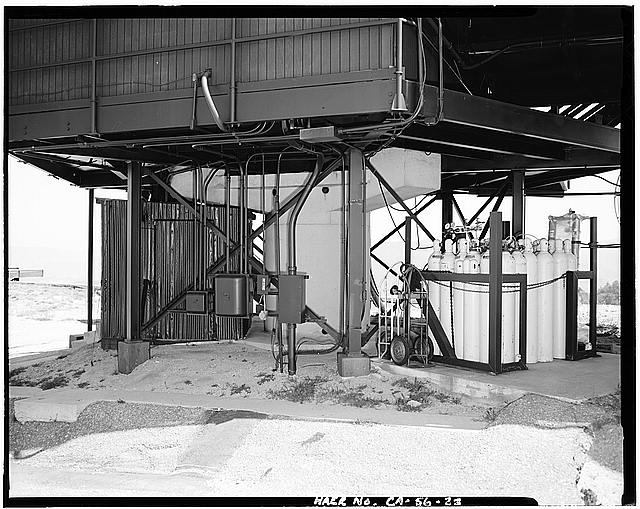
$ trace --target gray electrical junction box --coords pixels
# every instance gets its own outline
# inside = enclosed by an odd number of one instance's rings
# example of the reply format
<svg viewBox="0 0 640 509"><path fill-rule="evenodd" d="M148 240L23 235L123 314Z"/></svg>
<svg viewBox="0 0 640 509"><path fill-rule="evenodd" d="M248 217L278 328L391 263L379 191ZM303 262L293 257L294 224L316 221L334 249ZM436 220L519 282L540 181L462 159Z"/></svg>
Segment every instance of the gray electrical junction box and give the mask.
<svg viewBox="0 0 640 509"><path fill-rule="evenodd" d="M249 291L248 276L240 274L220 274L215 277L214 283L215 299L215 314L219 316L240 317L247 317L249 306Z"/></svg>
<svg viewBox="0 0 640 509"><path fill-rule="evenodd" d="M279 320L284 323L305 323L306 293L306 284L307 274L298 274L294 275L279 275L278 303Z"/></svg>

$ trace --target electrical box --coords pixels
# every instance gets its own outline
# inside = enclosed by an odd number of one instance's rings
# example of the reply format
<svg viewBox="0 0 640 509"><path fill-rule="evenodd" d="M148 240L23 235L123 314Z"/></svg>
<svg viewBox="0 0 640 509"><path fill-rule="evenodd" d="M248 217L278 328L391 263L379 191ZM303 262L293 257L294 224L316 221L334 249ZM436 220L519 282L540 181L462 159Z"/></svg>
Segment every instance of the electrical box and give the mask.
<svg viewBox="0 0 640 509"><path fill-rule="evenodd" d="M335 126L326 126L324 127L318 127L301 129L299 135L301 140L310 143L322 143L340 141L342 140L337 134Z"/></svg>
<svg viewBox="0 0 640 509"><path fill-rule="evenodd" d="M306 284L307 274L298 274L294 275L279 275L278 305L279 320L284 323L305 323L306 293Z"/></svg>
<svg viewBox="0 0 640 509"><path fill-rule="evenodd" d="M256 293L259 294L264 295L268 294L270 285L270 276L265 274L261 274L256 276Z"/></svg>
<svg viewBox="0 0 640 509"><path fill-rule="evenodd" d="M191 314L207 314L207 292L191 291L186 294L185 300L185 312Z"/></svg>
<svg viewBox="0 0 640 509"><path fill-rule="evenodd" d="M215 305L215 314L219 316L238 317L247 317L249 309L249 291L248 276L240 274L221 274L216 276L214 281Z"/></svg>

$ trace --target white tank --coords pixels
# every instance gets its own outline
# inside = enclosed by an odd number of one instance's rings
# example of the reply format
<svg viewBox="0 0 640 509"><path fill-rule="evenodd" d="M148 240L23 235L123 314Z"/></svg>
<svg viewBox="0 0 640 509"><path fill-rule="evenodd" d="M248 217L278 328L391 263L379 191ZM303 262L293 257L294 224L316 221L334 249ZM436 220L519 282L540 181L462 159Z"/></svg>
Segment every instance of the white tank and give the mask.
<svg viewBox="0 0 640 509"><path fill-rule="evenodd" d="M514 318L515 316L514 325L514 332L515 350L516 356L522 353L519 351L520 331L520 294L516 292L514 294L514 303L515 309ZM513 251L512 255L515 263L515 273L520 274L526 274L527 272L526 260L521 250L522 246L522 241L518 241L518 247ZM515 283L512 287L513 290L519 290L520 286Z"/></svg>
<svg viewBox="0 0 640 509"><path fill-rule="evenodd" d="M538 310L538 289L529 289L527 295L527 364L532 364L538 362L538 323L539 319ZM532 250L532 245L530 239L525 239L525 246L523 255L526 261L527 285L537 283L538 279L538 273L537 258Z"/></svg>
<svg viewBox="0 0 640 509"><path fill-rule="evenodd" d="M445 333L451 342L452 331L451 314L451 296L450 287L448 283L444 282L440 289L440 321ZM441 260L441 271L454 272L455 264L455 256L453 252L453 243L451 239L445 239L445 251Z"/></svg>
<svg viewBox="0 0 640 509"><path fill-rule="evenodd" d="M480 321L479 307L480 295L478 292L482 287L475 284L464 284L463 288L464 312L463 335L463 346L464 358L471 361L480 361L480 343L479 339ZM463 263L463 271L467 274L477 274L481 271L476 251L469 251L466 256Z"/></svg>
<svg viewBox="0 0 640 509"><path fill-rule="evenodd" d="M515 361L515 338L514 333L515 311L515 293L506 293L512 288L510 284L503 283L502 290L502 363L510 363ZM513 257L507 250L502 250L502 273L509 274L515 273L515 262Z"/></svg>
<svg viewBox="0 0 640 509"><path fill-rule="evenodd" d="M435 312L436 316L440 317L440 292L441 286L435 282L430 281L428 284L429 300ZM441 270L441 265L442 255L439 241L435 240L433 246L433 252L428 260L427 267L429 271L437 271ZM432 337L435 355L440 355L441 353L436 341Z"/></svg>
<svg viewBox="0 0 640 509"><path fill-rule="evenodd" d="M553 357L556 359L564 359L566 350L566 301L565 280L561 279L552 285L554 290L553 328ZM553 278L557 278L566 273L568 266L568 258L563 248L563 240L557 239L555 243L556 249L553 255Z"/></svg>
<svg viewBox="0 0 640 509"><path fill-rule="evenodd" d="M466 358L464 348L464 322L465 318L464 309L464 283L456 282L453 284L454 320L454 334L455 350L457 358ZM455 259L454 273L460 274L464 274L464 261L468 255L467 246L467 242L464 238L457 241L458 249L458 253Z"/></svg>
<svg viewBox="0 0 640 509"><path fill-rule="evenodd" d="M479 352L480 362L484 363L488 363L488 348L489 342L488 338L489 328L489 298L488 293L489 289L488 285L483 285L478 287L482 290L479 301ZM489 274L490 268L490 259L489 250L487 250L481 255L480 269L480 273L485 274Z"/></svg>
<svg viewBox="0 0 640 509"><path fill-rule="evenodd" d="M538 289L538 362L549 362L553 360L553 324L554 302L554 290L552 285L545 285ZM553 279L554 267L552 255L548 252L548 243L546 239L540 239L540 250L537 256L538 274L538 282L541 283Z"/></svg>

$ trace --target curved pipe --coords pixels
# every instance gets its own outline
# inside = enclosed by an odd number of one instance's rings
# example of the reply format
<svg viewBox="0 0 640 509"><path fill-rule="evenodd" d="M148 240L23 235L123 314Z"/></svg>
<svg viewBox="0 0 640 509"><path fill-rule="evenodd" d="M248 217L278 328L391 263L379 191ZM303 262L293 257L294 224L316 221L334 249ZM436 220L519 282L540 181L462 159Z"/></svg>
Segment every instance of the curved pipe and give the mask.
<svg viewBox="0 0 640 509"><path fill-rule="evenodd" d="M227 127L224 124L220 116L213 100L210 93L209 88L207 76L212 71L208 70L202 74L201 80L201 84L206 101L207 104L215 122L219 129L226 132L228 131Z"/></svg>
<svg viewBox="0 0 640 509"><path fill-rule="evenodd" d="M305 183L303 193L294 207L289 218L288 225L288 274L296 274L297 270L296 263L296 223L301 210L304 205L319 174L320 170L324 164L324 157L321 153L317 153L317 161L313 171Z"/></svg>

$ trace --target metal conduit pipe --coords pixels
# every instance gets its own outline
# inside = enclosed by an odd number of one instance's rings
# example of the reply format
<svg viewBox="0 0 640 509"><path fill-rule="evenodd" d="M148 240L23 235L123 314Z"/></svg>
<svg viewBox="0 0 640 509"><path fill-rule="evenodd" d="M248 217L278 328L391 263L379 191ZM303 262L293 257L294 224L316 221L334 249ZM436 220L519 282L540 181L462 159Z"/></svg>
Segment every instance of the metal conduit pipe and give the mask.
<svg viewBox="0 0 640 509"><path fill-rule="evenodd" d="M226 169L225 189L225 193L226 223L225 228L226 240L225 244L226 270L227 274L231 272L230 267L230 218L231 213L230 206L230 202L231 198L230 194L231 188L231 177L229 168Z"/></svg>
<svg viewBox="0 0 640 509"><path fill-rule="evenodd" d="M404 21L403 18L398 18L397 26L396 33L397 31L396 54L396 69L395 73L396 77L396 90L391 109L392 111L397 112L407 111L407 107L402 88L404 80L403 57L403 25Z"/></svg>
<svg viewBox="0 0 640 509"><path fill-rule="evenodd" d="M240 212L240 232L239 245L240 249L239 256L238 273L244 273L244 258L245 250L244 246L245 234L244 207L245 209L244 196L244 166L240 163L238 166L240 172L238 192L239 193L238 200Z"/></svg>
<svg viewBox="0 0 640 509"><path fill-rule="evenodd" d="M197 276L197 248L198 250L197 241L197 230L198 202L197 198L198 190L197 167L194 167L192 171L193 202L194 213L196 217L194 217L193 228L192 235L193 233L193 255L192 259L193 269L193 285L194 289L198 290L197 281L198 277Z"/></svg>
<svg viewBox="0 0 640 509"><path fill-rule="evenodd" d="M213 178L217 173L220 168L213 168L209 173L206 178L204 182L203 189L203 199L204 211L203 224L206 224L208 214L207 209L207 204L208 188ZM204 290L207 286L207 277L206 272L208 264L208 249L206 249L207 245L207 232L206 228L203 228L203 237L204 239L203 244L205 247L205 257L203 258L202 271L202 280L204 284Z"/></svg>
<svg viewBox="0 0 640 509"><path fill-rule="evenodd" d="M296 225L298 217L303 206L307 199L324 163L324 156L318 152L316 164L312 173L304 184L304 189L289 217L288 226L288 274L293 275L297 274L296 257ZM287 329L288 367L288 372L291 376L296 373L296 324L289 323Z"/></svg>
<svg viewBox="0 0 640 509"><path fill-rule="evenodd" d="M201 80L201 84L205 98L206 102L215 122L219 129L225 132L229 132L227 128L224 124L220 116L213 100L209 91L208 78L211 74L211 69L207 69L202 75Z"/></svg>

